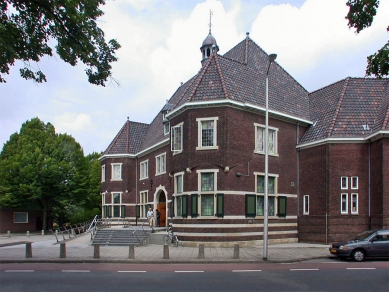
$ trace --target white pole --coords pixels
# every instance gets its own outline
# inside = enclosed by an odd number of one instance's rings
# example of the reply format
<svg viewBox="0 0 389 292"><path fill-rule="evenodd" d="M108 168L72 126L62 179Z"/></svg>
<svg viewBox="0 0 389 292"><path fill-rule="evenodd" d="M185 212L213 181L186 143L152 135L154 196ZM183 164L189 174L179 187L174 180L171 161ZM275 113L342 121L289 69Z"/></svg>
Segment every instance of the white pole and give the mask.
<svg viewBox="0 0 389 292"><path fill-rule="evenodd" d="M266 99L265 101L266 105L265 128L265 141L264 145L265 155L265 162L264 195L264 217L263 240L263 260L267 261L268 251L268 72L266 75ZM270 64L269 62L269 68L270 66L271 62Z"/></svg>
<svg viewBox="0 0 389 292"><path fill-rule="evenodd" d="M268 122L269 117L268 94L268 88L269 86L268 81L268 77L269 71L271 64L277 56L276 54L270 54L269 57L269 62L266 74L266 97L265 102L266 106L265 125L265 143L264 147L265 153L265 166L264 199L264 217L263 240L263 260L267 261L268 255L268 178L269 174L268 165L268 136L269 127Z"/></svg>

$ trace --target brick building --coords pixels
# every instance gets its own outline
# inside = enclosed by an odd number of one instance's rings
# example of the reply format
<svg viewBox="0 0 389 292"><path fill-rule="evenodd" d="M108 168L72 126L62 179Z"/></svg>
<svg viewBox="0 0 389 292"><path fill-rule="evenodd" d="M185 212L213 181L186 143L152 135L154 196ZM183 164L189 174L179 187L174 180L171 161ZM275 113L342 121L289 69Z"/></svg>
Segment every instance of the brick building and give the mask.
<svg viewBox="0 0 389 292"><path fill-rule="evenodd" d="M133 222L145 221L148 207L161 211L161 226L172 225L181 240L187 243L203 241L224 244L237 241L249 244L263 239L265 158L264 151L266 76L269 65L269 57L247 34L246 38L225 54L219 55L216 41L210 32L200 48L202 56L201 71L180 86L150 124L139 123L127 120L101 158L101 185L103 216L115 218L125 217ZM304 241L327 242L370 228L389 227L389 80L348 78L312 93L308 92L278 64L273 62L268 72L269 84L269 210L269 242L287 242Z"/></svg>

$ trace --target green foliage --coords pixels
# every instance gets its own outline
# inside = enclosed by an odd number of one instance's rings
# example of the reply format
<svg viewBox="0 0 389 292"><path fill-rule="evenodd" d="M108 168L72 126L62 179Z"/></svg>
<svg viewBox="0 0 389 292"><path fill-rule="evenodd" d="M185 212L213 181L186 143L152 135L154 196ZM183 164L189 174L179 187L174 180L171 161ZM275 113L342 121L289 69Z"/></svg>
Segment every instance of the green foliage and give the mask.
<svg viewBox="0 0 389 292"><path fill-rule="evenodd" d="M98 7L105 4L105 0L28 0L24 1L14 0L4 0L0 2L0 83L6 82L1 74L9 74L10 68L18 59L24 63L24 68L20 69L20 74L23 78L41 82L46 81L46 76L38 69L34 69L29 62L39 62L42 56L53 56L52 48L48 45L54 40L56 41L56 52L64 61L74 66L80 61L87 65L86 73L88 77L88 81L92 84L105 86L106 81L111 77L111 63L118 61L114 52L120 48L120 44L114 39L110 40L106 43L103 31L97 26L96 21L104 13Z"/></svg>
<svg viewBox="0 0 389 292"><path fill-rule="evenodd" d="M355 28L357 33L368 27L372 24L373 20L376 15L377 8L379 7L379 0L347 0L349 1L345 4L349 7L349 11L346 17L349 21L348 26L351 28ZM375 75L376 77L381 78L386 75L389 75L389 40L378 52L374 54L367 57L367 62L366 75ZM387 32L389 32L389 25L387 28Z"/></svg>
<svg viewBox="0 0 389 292"><path fill-rule="evenodd" d="M22 125L20 132L11 135L10 140L5 143L0 156L0 207L21 207L26 208L35 207L43 210L45 221L47 212L55 206L60 207L70 201L76 202L81 200L86 188L85 176L87 177L88 166L81 147L72 137L66 134L56 134L53 125L49 123L45 124L36 117Z"/></svg>
<svg viewBox="0 0 389 292"><path fill-rule="evenodd" d="M82 207L76 206L70 210L68 215L69 219L68 223L72 225L75 224L86 222L93 219L95 216L101 214L99 208L87 209L86 209Z"/></svg>

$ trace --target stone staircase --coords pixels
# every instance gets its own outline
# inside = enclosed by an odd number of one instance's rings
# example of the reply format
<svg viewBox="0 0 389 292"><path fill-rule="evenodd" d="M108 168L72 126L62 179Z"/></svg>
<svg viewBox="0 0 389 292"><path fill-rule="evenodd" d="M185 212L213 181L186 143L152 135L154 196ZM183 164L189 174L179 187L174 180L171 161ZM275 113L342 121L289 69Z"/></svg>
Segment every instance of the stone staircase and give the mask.
<svg viewBox="0 0 389 292"><path fill-rule="evenodd" d="M151 229L139 230L136 231L136 235L133 233L135 229L125 229L103 228L98 230L92 242L92 245L113 246L117 246L140 245L144 245L148 238L152 230Z"/></svg>

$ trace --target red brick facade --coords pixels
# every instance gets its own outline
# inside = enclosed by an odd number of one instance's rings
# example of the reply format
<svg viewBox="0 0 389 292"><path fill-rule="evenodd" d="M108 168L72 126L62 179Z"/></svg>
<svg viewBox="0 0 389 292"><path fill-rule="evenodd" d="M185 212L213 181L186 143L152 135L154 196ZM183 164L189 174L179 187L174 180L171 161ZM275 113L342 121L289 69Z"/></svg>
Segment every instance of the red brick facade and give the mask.
<svg viewBox="0 0 389 292"><path fill-rule="evenodd" d="M145 214L147 207L161 208L166 216L166 224L172 224L182 241L201 241L214 242L249 241L262 240L264 219L262 211L263 195L261 184L265 170L265 154L260 152L265 143L261 134L256 137L256 127L261 130L265 124L265 78L269 79L269 127L274 135L269 147L276 145L277 153L269 155L269 239L276 241L305 241L327 243L352 236L366 229L389 227L389 207L389 81L370 78L347 78L310 94L276 63L269 63L269 56L246 35L246 39L222 56L213 53L202 61L203 66L198 74L180 86L150 125L127 121L105 152L100 161L107 171L101 189L106 205L113 201L111 193L122 193L122 199L116 201L116 215L121 215L120 204L126 207L126 217L135 220L136 204L142 208L140 221L146 221ZM122 181L110 181L112 163L122 163ZM166 153L166 172L156 176L156 156ZM199 144L199 139L213 139L216 135L216 144L206 149ZM148 161L148 177L140 180L142 161ZM182 125L182 132L177 128L175 134L164 134L164 128L172 128ZM208 187L214 183L212 191L201 191L203 183ZM177 192L181 182L176 178L182 174L183 190ZM262 148L255 152L257 138ZM207 118L211 121L209 125L200 123ZM211 183L212 173L218 179ZM216 129L207 127L216 124Z"/></svg>

